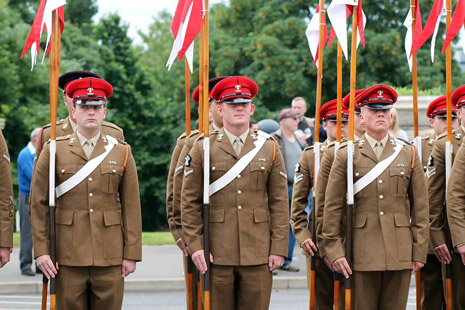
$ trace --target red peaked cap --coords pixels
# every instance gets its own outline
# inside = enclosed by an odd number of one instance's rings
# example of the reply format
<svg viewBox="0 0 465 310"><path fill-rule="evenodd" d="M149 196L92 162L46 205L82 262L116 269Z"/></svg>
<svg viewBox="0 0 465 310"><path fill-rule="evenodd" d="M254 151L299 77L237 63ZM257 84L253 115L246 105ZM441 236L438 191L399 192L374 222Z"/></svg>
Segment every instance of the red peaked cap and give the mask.
<svg viewBox="0 0 465 310"><path fill-rule="evenodd" d="M452 93L452 103L454 107L455 105L457 109L461 107L465 104L465 85L463 85L459 87Z"/></svg>
<svg viewBox="0 0 465 310"><path fill-rule="evenodd" d="M343 100L342 104L343 108L349 110L350 108L350 91L343 99ZM355 91L355 98L360 94L366 90L364 89L359 89ZM360 106L355 101L355 113L360 113Z"/></svg>
<svg viewBox="0 0 465 310"><path fill-rule="evenodd" d="M72 98L74 103L81 105L102 105L106 103L107 99L111 96L113 92L113 88L110 83L102 79L94 78L88 77L90 78L85 78L79 79L69 83L66 88L66 93Z"/></svg>
<svg viewBox="0 0 465 310"><path fill-rule="evenodd" d="M369 108L373 110L388 110L392 108L394 103L397 101L397 95L396 91L392 88L386 85L382 84L378 84L373 86L366 89L356 97L356 101L360 107L365 107Z"/></svg>
<svg viewBox="0 0 465 310"><path fill-rule="evenodd" d="M436 116L443 118L447 116L447 108L446 95L445 97L444 95L437 98L431 102L428 106L427 111L426 113L427 117L432 118ZM455 102L452 102L452 110L453 116L457 117L456 116L456 112L458 110L456 109Z"/></svg>
<svg viewBox="0 0 465 310"><path fill-rule="evenodd" d="M209 98L212 98L211 93L212 90L216 85L218 83L222 80L228 77L229 76L219 76L221 77L216 77L209 80ZM197 87L194 91L193 95L193 99L196 104L199 104L199 92L200 90L198 85Z"/></svg>
<svg viewBox="0 0 465 310"><path fill-rule="evenodd" d="M221 102L227 102L232 104L236 104L247 103L251 102L253 97L257 94L258 90L258 86L254 81L247 77L241 76L231 76L219 82L213 89L211 93L212 98L217 101Z"/></svg>
<svg viewBox="0 0 465 310"><path fill-rule="evenodd" d="M320 116L323 122L324 121L328 120L335 121L337 118L337 99L330 100L332 101L327 102L321 107L320 112ZM348 109L347 109L343 107L342 110L342 120L344 121L348 121L348 115L349 117Z"/></svg>

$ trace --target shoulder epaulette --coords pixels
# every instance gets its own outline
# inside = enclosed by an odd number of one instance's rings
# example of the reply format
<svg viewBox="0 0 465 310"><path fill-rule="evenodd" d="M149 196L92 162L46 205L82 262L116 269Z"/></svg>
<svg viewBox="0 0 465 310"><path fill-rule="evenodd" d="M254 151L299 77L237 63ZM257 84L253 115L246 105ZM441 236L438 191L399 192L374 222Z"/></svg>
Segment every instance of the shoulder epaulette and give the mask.
<svg viewBox="0 0 465 310"><path fill-rule="evenodd" d="M64 119L61 119L56 121L56 125L62 125L64 123ZM49 123L41 128L46 129L51 127L51 124Z"/></svg>
<svg viewBox="0 0 465 310"><path fill-rule="evenodd" d="M428 135L425 136L420 139L423 141L428 141L430 138L430 136Z"/></svg>
<svg viewBox="0 0 465 310"><path fill-rule="evenodd" d="M181 134L177 139L177 141L185 139L187 136L185 132Z"/></svg>
<svg viewBox="0 0 465 310"><path fill-rule="evenodd" d="M190 138L198 135L199 131L197 130L193 130L195 131L191 131L191 134L187 137Z"/></svg>
<svg viewBox="0 0 465 310"><path fill-rule="evenodd" d="M439 135L436 137L436 140L440 140L444 138L447 138L447 133L443 133Z"/></svg>
<svg viewBox="0 0 465 310"><path fill-rule="evenodd" d="M405 146L407 145L411 145L411 144L410 142L400 138L395 138L394 140Z"/></svg>
<svg viewBox="0 0 465 310"><path fill-rule="evenodd" d="M57 143L58 141L62 141L69 140L70 139L70 135L65 135L67 136L58 136L56 139ZM51 141L50 138L49 141L46 142L49 143Z"/></svg>
<svg viewBox="0 0 465 310"><path fill-rule="evenodd" d="M105 121L103 121L102 124L102 126L112 128L119 131L123 131L122 130L120 127L113 123Z"/></svg>
<svg viewBox="0 0 465 310"><path fill-rule="evenodd" d="M129 144L125 141L118 138L116 138L119 144L126 145L127 145Z"/></svg>
<svg viewBox="0 0 465 310"><path fill-rule="evenodd" d="M338 149L339 151L339 149L347 147L348 140L347 142L347 140L345 141L341 141L341 142ZM355 141L354 140L354 145L359 142Z"/></svg>
<svg viewBox="0 0 465 310"><path fill-rule="evenodd" d="M313 150L314 148L313 144L312 146L309 146L303 149L305 150L302 151L306 152L305 151Z"/></svg>

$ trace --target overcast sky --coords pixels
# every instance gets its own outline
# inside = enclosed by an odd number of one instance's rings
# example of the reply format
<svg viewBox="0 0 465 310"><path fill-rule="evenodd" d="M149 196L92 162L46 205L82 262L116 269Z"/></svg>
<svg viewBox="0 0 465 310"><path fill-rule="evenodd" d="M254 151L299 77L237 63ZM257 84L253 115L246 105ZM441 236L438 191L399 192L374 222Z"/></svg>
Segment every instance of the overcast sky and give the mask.
<svg viewBox="0 0 465 310"><path fill-rule="evenodd" d="M115 12L119 14L125 22L129 23L130 27L129 32L129 36L133 38L138 42L137 33L138 30L142 30L142 32L147 32L148 26L152 23L153 17L157 16L159 11L166 10L173 15L178 1L174 0L96 0L99 7L99 11L95 18L97 20L104 15ZM210 5L221 2L225 2L227 0L210 0Z"/></svg>

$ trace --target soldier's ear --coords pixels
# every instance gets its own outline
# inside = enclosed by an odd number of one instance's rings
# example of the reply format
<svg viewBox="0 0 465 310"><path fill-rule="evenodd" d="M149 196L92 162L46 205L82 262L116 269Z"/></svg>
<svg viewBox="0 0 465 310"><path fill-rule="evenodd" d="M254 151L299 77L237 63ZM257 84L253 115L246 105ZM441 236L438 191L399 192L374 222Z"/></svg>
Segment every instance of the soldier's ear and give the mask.
<svg viewBox="0 0 465 310"><path fill-rule="evenodd" d="M255 109L255 105L253 104L251 104L251 111L250 115L251 117L254 113Z"/></svg>
<svg viewBox="0 0 465 310"><path fill-rule="evenodd" d="M220 116L223 117L223 103L219 103L218 105L217 103L217 110Z"/></svg>

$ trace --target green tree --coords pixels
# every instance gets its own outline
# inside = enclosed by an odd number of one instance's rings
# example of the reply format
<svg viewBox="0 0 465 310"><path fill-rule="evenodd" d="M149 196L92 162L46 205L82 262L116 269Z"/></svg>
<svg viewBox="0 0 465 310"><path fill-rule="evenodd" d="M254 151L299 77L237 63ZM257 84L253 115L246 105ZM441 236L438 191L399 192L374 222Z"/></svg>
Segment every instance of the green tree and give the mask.
<svg viewBox="0 0 465 310"><path fill-rule="evenodd" d="M67 5L65 7L65 19L69 21L77 26L81 26L84 24L92 24L92 18L98 11L97 0L70 0L72 1L67 1Z"/></svg>

